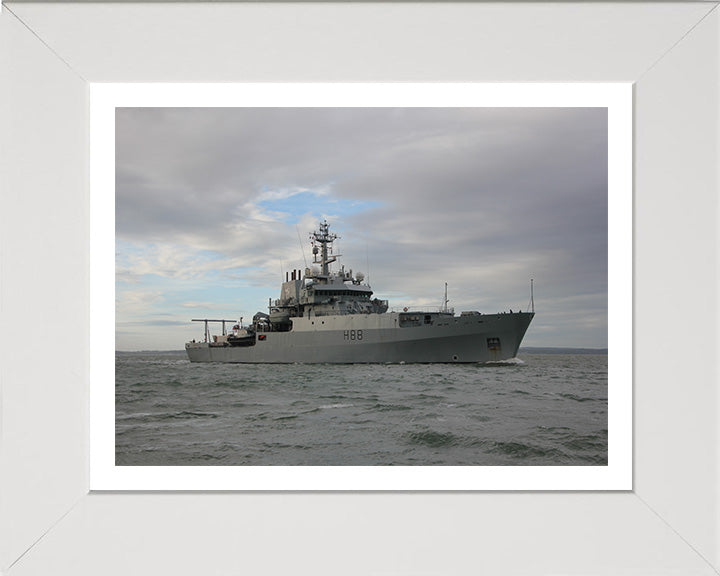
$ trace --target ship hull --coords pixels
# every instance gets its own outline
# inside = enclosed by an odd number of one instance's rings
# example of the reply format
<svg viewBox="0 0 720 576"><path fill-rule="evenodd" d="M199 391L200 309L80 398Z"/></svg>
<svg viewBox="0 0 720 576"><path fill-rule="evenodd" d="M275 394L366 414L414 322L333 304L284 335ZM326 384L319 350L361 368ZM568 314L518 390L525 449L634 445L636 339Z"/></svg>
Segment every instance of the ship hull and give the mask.
<svg viewBox="0 0 720 576"><path fill-rule="evenodd" d="M417 324L403 326L403 316L396 313L323 316L293 319L292 331L259 333L255 345L239 347L220 346L203 342L190 342L185 345L190 362L255 363L461 363L498 362L515 357L523 337L534 315L528 312L489 314L473 314L465 316L437 315L425 316L419 311Z"/></svg>

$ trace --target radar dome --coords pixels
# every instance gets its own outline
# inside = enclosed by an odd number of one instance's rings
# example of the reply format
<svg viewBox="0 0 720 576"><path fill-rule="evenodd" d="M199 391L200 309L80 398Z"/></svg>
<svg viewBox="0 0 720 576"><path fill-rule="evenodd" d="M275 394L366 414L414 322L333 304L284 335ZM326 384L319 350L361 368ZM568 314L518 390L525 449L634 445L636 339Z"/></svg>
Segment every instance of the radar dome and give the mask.
<svg viewBox="0 0 720 576"><path fill-rule="evenodd" d="M361 282L363 281L365 277L363 273L362 272L358 272L357 271L356 276L357 281Z"/></svg>

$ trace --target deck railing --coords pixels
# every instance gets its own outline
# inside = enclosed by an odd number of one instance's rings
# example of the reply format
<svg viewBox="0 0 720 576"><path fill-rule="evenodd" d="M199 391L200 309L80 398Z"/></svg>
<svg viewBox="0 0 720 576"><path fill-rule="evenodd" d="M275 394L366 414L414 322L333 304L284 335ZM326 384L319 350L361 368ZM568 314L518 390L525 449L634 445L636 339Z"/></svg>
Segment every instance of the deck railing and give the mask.
<svg viewBox="0 0 720 576"><path fill-rule="evenodd" d="M445 312L449 314L454 314L454 308L445 308L438 306L433 307L421 306L409 306L405 307L393 307L388 310L389 312L404 313L441 313Z"/></svg>

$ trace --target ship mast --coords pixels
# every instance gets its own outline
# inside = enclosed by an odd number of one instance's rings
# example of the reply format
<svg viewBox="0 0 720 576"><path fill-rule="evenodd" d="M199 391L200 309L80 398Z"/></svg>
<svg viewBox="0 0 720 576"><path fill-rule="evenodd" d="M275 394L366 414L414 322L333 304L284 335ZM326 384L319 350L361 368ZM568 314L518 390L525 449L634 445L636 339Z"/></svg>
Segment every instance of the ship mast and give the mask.
<svg viewBox="0 0 720 576"><path fill-rule="evenodd" d="M533 286L534 280L530 278L530 300L528 304L531 313L535 313L534 306L534 293Z"/></svg>
<svg viewBox="0 0 720 576"><path fill-rule="evenodd" d="M314 263L321 263L321 273L324 277L329 275L329 264L337 260L337 256L328 256L328 245L332 246L332 242L339 237L335 234L329 232L329 225L325 219L320 225L320 230L311 233L310 237L313 247ZM315 243L320 243L320 249ZM320 260L318 260L318 252L320 255Z"/></svg>

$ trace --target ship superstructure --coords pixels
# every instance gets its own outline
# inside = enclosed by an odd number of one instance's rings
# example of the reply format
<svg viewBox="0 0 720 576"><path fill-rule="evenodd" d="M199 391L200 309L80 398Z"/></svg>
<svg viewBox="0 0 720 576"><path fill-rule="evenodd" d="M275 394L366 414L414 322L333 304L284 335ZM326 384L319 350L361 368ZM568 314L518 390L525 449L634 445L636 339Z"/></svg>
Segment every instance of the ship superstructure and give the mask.
<svg viewBox="0 0 720 576"><path fill-rule="evenodd" d="M333 273L331 266L341 255L333 253L333 242L339 237L330 231L328 222L323 220L318 229L310 235L314 266L286 273L279 299L269 301L268 313L258 312L248 327L236 322L231 331L226 330L227 320L194 319L205 324L205 336L201 342L188 342L185 349L191 362L268 363L491 362L514 358L535 311L485 314L476 311L464 312L457 316L447 306L447 295L442 307L436 311L405 308L402 312L388 311L388 301L375 298L362 273L354 273L343 266ZM223 322L222 334L210 337L209 323Z"/></svg>

